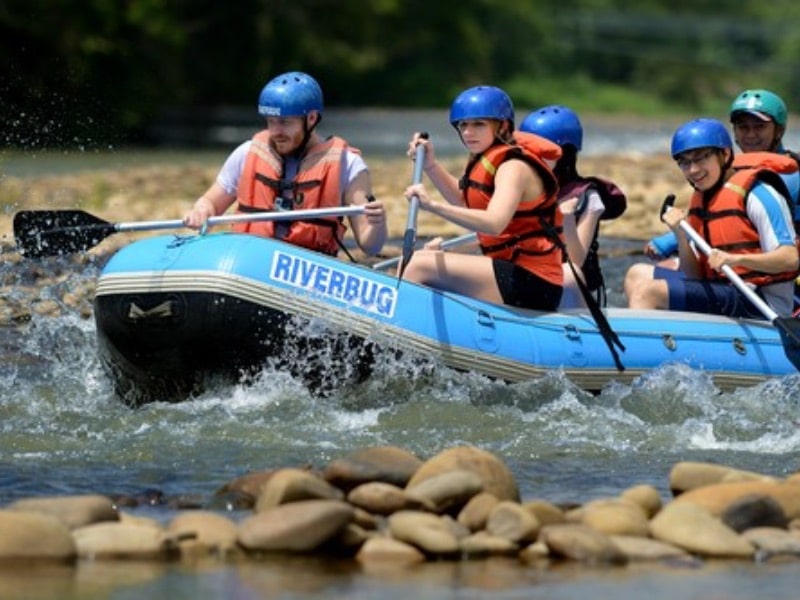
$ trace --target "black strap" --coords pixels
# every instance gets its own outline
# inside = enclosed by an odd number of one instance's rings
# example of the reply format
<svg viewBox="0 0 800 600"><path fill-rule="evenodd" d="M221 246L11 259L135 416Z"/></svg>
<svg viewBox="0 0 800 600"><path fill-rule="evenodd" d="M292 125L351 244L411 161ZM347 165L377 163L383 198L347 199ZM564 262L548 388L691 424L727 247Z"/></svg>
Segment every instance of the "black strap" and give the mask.
<svg viewBox="0 0 800 600"><path fill-rule="evenodd" d="M615 347L616 346L623 351L627 350L618 336L613 330L597 302L586 285L583 281L569 256L566 246L560 238L556 235L556 243L560 248L565 256L583 298L599 330L604 341L609 349L617 368L621 372L626 370Z"/></svg>

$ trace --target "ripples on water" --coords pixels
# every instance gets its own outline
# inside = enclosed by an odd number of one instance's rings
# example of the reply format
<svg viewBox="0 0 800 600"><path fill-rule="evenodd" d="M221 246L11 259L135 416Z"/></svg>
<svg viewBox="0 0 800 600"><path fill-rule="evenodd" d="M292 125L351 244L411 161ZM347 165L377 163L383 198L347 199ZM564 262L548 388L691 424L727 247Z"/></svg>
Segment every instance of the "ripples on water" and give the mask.
<svg viewBox="0 0 800 600"><path fill-rule="evenodd" d="M758 386L722 394L705 374L674 364L648 373L631 385L611 384L596 397L573 386L557 371L537 380L507 385L472 373L459 373L435 363L381 355L374 375L365 384L338 388L329 398L313 397L301 383L267 365L256 380L246 385L218 385L180 404L153 403L135 411L124 406L113 394L96 355L94 322L69 313L57 318L35 317L27 326L0 331L0 505L27 496L100 493L141 497L154 491L170 497L194 498L199 504L209 504L215 491L229 480L250 471L284 466L321 466L351 450L373 445L400 445L424 458L458 444L474 444L501 455L516 476L524 499L543 498L554 502L581 502L613 495L632 485L649 482L669 499L668 472L677 460L707 460L781 476L796 471L800 457L800 375L770 381ZM450 598L452 589L482 594L490 576L492 594L499 599L545 594L552 598L584 597L590 586L593 598L639 597L676 598L676 574L686 592L706 588L726 591L725 598L751 598L747 582L761 576L760 592L777 598L792 588L791 572L770 567L705 572L691 582L686 574L625 570L625 575L582 569L536 574L517 565L484 567L448 563L421 566L402 580L352 573L352 565L332 573L333 566L311 560L277 566L272 563L244 566L235 571L156 571L147 578L153 581L129 589L153 597L191 594L199 585L218 590L221 597L261 598L253 590L299 589L304 597ZM124 576L93 573L93 562L80 567L82 579L120 584ZM163 507L142 507L143 514L167 521L173 513ZM27 577L19 584L43 597L64 597L61 590L47 596ZM609 279L619 280L625 260L613 263ZM97 275L90 269L75 273L75 282ZM69 590L74 575L68 571L59 578Z"/></svg>

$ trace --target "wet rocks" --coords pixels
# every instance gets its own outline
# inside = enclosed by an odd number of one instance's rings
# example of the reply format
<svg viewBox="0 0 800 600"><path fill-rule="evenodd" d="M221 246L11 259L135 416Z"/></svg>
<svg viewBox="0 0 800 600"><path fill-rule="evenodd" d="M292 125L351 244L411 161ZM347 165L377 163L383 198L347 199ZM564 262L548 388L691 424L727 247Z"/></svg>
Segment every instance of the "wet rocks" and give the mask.
<svg viewBox="0 0 800 600"><path fill-rule="evenodd" d="M425 462L400 448L383 447L365 448L339 458L320 469L291 467L242 475L224 486L211 500L236 493L251 499L232 510L180 509L165 523L133 513L135 506L100 495L20 499L0 509L0 564L91 561L249 560L267 556L307 554L353 560L365 568L408 565L435 560L476 560L495 556L516 557L523 563L551 565L566 561L595 565L619 566L635 561L664 561L698 565L709 560L797 560L800 555L800 485L796 476L782 478L700 464L675 466L669 487L686 490L665 502L653 486L641 485L622 490L618 496L594 499L578 505L561 506L540 498L519 500L517 484L500 458L490 452L470 446L448 448ZM161 498L162 506L174 506L168 498Z"/></svg>

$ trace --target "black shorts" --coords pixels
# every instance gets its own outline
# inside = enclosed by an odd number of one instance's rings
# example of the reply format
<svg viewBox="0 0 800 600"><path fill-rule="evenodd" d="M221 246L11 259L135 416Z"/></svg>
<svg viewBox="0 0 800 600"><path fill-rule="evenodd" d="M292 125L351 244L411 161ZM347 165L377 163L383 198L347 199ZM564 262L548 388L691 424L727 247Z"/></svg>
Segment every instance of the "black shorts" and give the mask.
<svg viewBox="0 0 800 600"><path fill-rule="evenodd" d="M548 311L556 310L561 299L563 287L549 282L533 273L509 261L492 259L495 278L499 290L504 303L508 305L528 309Z"/></svg>

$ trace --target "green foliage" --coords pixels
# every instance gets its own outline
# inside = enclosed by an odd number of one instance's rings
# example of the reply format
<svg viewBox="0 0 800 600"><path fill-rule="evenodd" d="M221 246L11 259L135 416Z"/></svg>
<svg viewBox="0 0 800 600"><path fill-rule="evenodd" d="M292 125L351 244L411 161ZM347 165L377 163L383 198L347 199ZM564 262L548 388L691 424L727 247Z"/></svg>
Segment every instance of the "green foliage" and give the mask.
<svg viewBox="0 0 800 600"><path fill-rule="evenodd" d="M742 87L765 87L777 90L791 107L800 104L800 80L795 75L800 48L800 3L793 0L494 0L240 0L233 2L210 0L5 0L0 7L0 117L5 125L0 144L34 146L119 143L140 140L147 127L166 107L188 109L226 105L253 105L261 88L270 77L290 69L306 70L319 79L328 105L426 107L446 107L457 93L470 85L488 83L505 87L520 106L535 106L558 101L582 111L642 114L694 113L724 107Z"/></svg>

